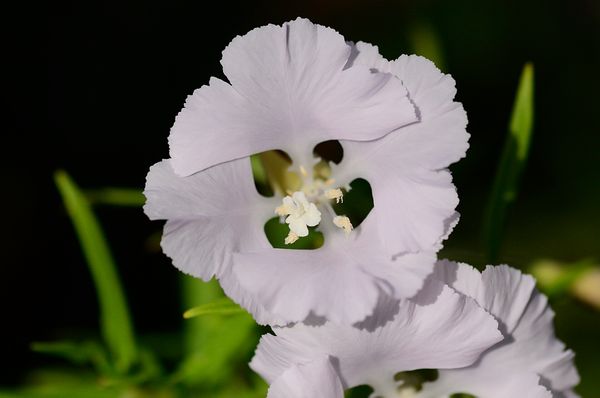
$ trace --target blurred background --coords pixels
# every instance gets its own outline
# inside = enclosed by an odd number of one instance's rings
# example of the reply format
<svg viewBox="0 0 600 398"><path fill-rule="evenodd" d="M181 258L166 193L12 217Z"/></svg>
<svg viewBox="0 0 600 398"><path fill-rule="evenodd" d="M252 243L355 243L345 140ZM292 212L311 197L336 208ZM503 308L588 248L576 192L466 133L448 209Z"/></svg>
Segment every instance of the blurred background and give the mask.
<svg viewBox="0 0 600 398"><path fill-rule="evenodd" d="M467 157L452 167L460 198L461 220L444 248L443 256L481 266L486 264L485 244L482 232L486 208L503 149L520 73L527 60L535 65L535 124L529 157L522 176L518 197L509 211L497 260L531 272L548 270L569 275L569 270L598 265L600 258L600 137L598 117L600 84L600 2L593 0L563 1L336 1L212 3L172 1L54 2L40 8L25 4L18 6L19 22L9 31L9 114L2 157L3 246L0 273L0 308L2 312L0 390L8 391L27 384L41 384L49 379L40 369L87 372L93 385L97 371L92 365L73 366L69 361L31 350L31 342L98 340L98 305L94 285L74 230L53 179L54 171L64 169L83 190L117 187L141 190L150 165L168 156L167 135L187 95L214 76L221 77L220 53L233 37L268 23L280 23L302 16L337 30L349 40L375 43L388 59L412 52L434 57L441 69L455 77L459 100L469 115L470 148ZM93 207L114 255L139 344L151 347L164 375L175 369L187 346L181 331L185 326L182 277L157 247L162 223L149 221L138 205L118 206L99 203ZM600 312L592 300L565 288L551 288L558 336L575 351L582 382L578 390L584 397L600 397ZM261 331L250 328L238 353L224 365L249 388L263 388L244 366ZM191 396L218 396L206 391Z"/></svg>

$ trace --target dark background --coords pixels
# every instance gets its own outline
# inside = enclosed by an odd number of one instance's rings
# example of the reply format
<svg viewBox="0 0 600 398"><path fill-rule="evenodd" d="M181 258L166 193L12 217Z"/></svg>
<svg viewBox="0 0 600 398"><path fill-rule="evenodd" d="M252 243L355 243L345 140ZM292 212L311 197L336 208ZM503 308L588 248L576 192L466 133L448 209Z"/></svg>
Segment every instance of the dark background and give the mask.
<svg viewBox="0 0 600 398"><path fill-rule="evenodd" d="M1 343L0 386L19 384L29 369L51 361L29 351L28 344L35 340L50 340L95 330L97 323L96 296L75 236L53 183L52 172L63 167L84 188L115 186L142 188L148 167L168 155L167 135L187 95L214 76L221 76L220 53L233 37L261 25L282 22L302 16L340 31L348 40L374 42L388 59L412 52L411 33L418 26L429 26L437 33L445 60L445 69L457 80L458 98L468 111L471 147L466 158L452 168L461 199L462 220L447 244L446 255L482 266L483 254L480 236L482 215L501 150L520 71L525 61L533 61L536 69L536 126L531 153L518 200L510 217L501 260L522 268L540 257L569 262L589 257L600 259L600 137L599 133L600 3L594 0L554 2L544 1L360 1L253 2L147 1L50 3L42 7L21 3L7 35L8 98L2 154L3 247L0 274ZM160 223L150 223L139 208L99 208L98 213L116 257L138 332L153 333L179 329L180 319L176 270L148 243L160 229ZM600 314L582 304L557 302L558 333L577 353L586 391L592 391L595 368L588 366L600 356Z"/></svg>

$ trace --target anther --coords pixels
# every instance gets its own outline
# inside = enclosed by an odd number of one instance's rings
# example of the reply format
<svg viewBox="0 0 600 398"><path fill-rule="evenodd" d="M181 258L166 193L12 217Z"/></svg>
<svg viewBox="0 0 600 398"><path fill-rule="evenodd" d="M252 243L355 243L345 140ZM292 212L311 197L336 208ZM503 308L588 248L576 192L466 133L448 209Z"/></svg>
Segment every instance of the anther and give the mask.
<svg viewBox="0 0 600 398"><path fill-rule="evenodd" d="M298 240L299 238L299 236L295 233L292 231L291 230L285 239L284 242L286 245L291 244L292 244Z"/></svg>
<svg viewBox="0 0 600 398"><path fill-rule="evenodd" d="M335 189L330 189L325 192L325 195L327 199L335 199L337 204L338 203L343 202L343 194L341 190L342 189L337 188Z"/></svg>
<svg viewBox="0 0 600 398"><path fill-rule="evenodd" d="M333 222L335 226L344 230L345 234L348 235L353 229L353 227L350 221L350 219L346 216L337 216L333 218Z"/></svg>
<svg viewBox="0 0 600 398"><path fill-rule="evenodd" d="M275 213L280 216L284 216L290 214L291 211L287 205L283 204L284 205L279 206L275 209Z"/></svg>

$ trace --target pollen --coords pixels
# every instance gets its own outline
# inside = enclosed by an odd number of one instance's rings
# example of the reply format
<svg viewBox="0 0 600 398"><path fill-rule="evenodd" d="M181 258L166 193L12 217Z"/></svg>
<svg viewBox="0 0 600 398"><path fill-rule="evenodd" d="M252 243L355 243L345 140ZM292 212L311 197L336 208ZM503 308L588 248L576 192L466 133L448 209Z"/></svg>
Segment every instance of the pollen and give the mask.
<svg viewBox="0 0 600 398"><path fill-rule="evenodd" d="M343 203L343 194L341 190L342 189L337 188L335 189L330 189L325 192L325 197L328 199L335 199L337 204L338 203Z"/></svg>
<svg viewBox="0 0 600 398"><path fill-rule="evenodd" d="M308 174L305 168L301 165L299 168L300 172L302 176L302 177L306 178L308 175Z"/></svg>
<svg viewBox="0 0 600 398"><path fill-rule="evenodd" d="M333 218L333 222L335 226L344 230L345 234L348 235L353 229L353 227L351 223L349 218L346 216L337 216Z"/></svg>
<svg viewBox="0 0 600 398"><path fill-rule="evenodd" d="M292 244L298 240L299 238L299 236L295 233L292 231L291 230L285 239L284 242L286 245L291 244Z"/></svg>
<svg viewBox="0 0 600 398"><path fill-rule="evenodd" d="M318 225L321 220L321 213L317 208L315 204L307 199L305 193L301 191L296 191L290 196L283 197L283 204L279 206L275 209L275 213L282 217L287 216L285 220L289 227L290 231L289 235L285 240L285 244L293 243L300 237L304 237L308 235L308 227L312 227Z"/></svg>

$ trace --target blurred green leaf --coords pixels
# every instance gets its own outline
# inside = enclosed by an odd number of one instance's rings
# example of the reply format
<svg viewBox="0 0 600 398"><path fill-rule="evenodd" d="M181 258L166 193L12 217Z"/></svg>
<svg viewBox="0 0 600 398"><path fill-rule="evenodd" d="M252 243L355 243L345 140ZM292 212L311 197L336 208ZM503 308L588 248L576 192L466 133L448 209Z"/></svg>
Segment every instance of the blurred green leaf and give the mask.
<svg viewBox="0 0 600 398"><path fill-rule="evenodd" d="M251 161L251 166L253 174L253 178L257 183L265 185L268 184L266 171L260 159L260 155L256 154L250 157Z"/></svg>
<svg viewBox="0 0 600 398"><path fill-rule="evenodd" d="M266 222L264 229L265 229L265 233L270 243L274 248L287 249L315 249L321 247L325 241L322 233L314 228L313 227L309 228L309 234L305 237L302 238L291 244L285 244L285 239L289 232L290 232L288 224L281 223L279 217L273 217Z"/></svg>
<svg viewBox="0 0 600 398"><path fill-rule="evenodd" d="M522 172L528 155L533 128L534 114L534 69L532 63L527 63L523 68L512 112L509 128L509 133L506 140L501 160L499 164L487 210L484 227L484 234L486 245L488 262L493 264L497 261L502 238L507 210L512 202L516 199L519 181Z"/></svg>
<svg viewBox="0 0 600 398"><path fill-rule="evenodd" d="M571 264L563 264L556 261L548 260L539 260L533 263L530 268L531 274L536 278L538 286L542 291L550 297L555 297L565 293L570 289L573 284L581 275L594 267L594 261L587 259Z"/></svg>
<svg viewBox="0 0 600 398"><path fill-rule="evenodd" d="M240 307L229 299L224 297L215 301L198 306L192 308L184 312L183 317L186 319L204 315L212 315L216 314L221 315L237 314L246 312Z"/></svg>
<svg viewBox="0 0 600 398"><path fill-rule="evenodd" d="M184 351L186 356L173 379L189 386L206 388L217 385L223 386L232 384L237 374L236 364L246 367L246 362L257 342L256 324L250 315L243 310L229 316L197 316L184 321ZM224 295L217 281L213 281L206 283L191 277L185 276L183 280L184 305L200 307L212 303L224 303Z"/></svg>
<svg viewBox="0 0 600 398"><path fill-rule="evenodd" d="M297 191L301 186L301 179L296 173L288 171L291 164L291 161L278 151L270 150L257 155L261 165L265 173L266 180L270 185L272 191L284 196L286 195L288 191Z"/></svg>
<svg viewBox="0 0 600 398"><path fill-rule="evenodd" d="M102 385L102 378L88 371L82 371L69 368L58 368L54 367L50 368L36 370L28 374L26 380L26 385L14 391L4 391L0 392L0 398L18 397L23 398L63 398L67 397L88 398L108 398L125 397L124 391L120 388L108 387Z"/></svg>
<svg viewBox="0 0 600 398"><path fill-rule="evenodd" d="M532 275L536 278L539 289L552 298L559 297L567 293L570 293L580 300L600 310L600 269L597 262L593 259L584 259L573 263L563 263L551 260L539 260L533 263L529 269Z"/></svg>
<svg viewBox="0 0 600 398"><path fill-rule="evenodd" d="M87 386L50 386L25 388L17 391L0 391L0 398L72 398L116 398L121 397L125 398L126 394L119 394L112 390L94 390L92 386Z"/></svg>
<svg viewBox="0 0 600 398"><path fill-rule="evenodd" d="M439 38L431 24L421 21L414 24L409 32L409 39L413 50L415 54L425 57L432 61L441 71L445 71L446 69L442 48Z"/></svg>
<svg viewBox="0 0 600 398"><path fill-rule="evenodd" d="M107 187L102 189L92 190L86 190L85 194L89 202L93 205L103 205L122 206L139 207L143 206L145 202L145 198L142 192L138 189L122 188Z"/></svg>
<svg viewBox="0 0 600 398"><path fill-rule="evenodd" d="M69 175L64 171L60 170L55 173L55 181L69 215L74 226L94 281L99 301L101 316L100 320L102 333L105 341L114 360L117 371L125 373L135 361L137 354L132 325L122 288L117 274L116 267L104 235L88 201Z"/></svg>
<svg viewBox="0 0 600 398"><path fill-rule="evenodd" d="M32 342L31 349L36 352L61 357L75 364L80 364L91 363L99 373L109 373L110 367L105 350L98 342L94 341L75 342L73 341L59 341L55 342Z"/></svg>

